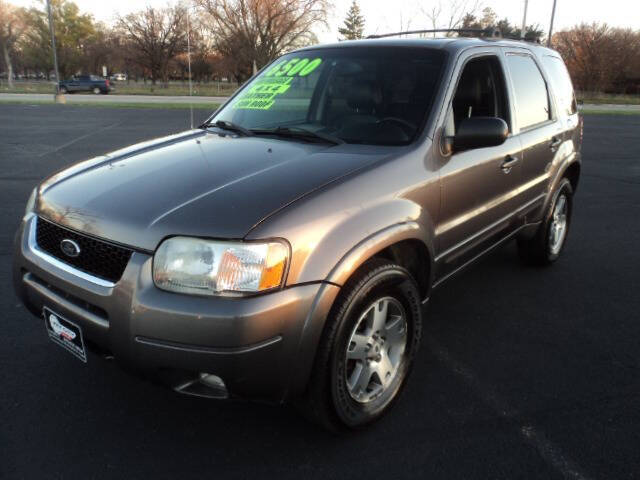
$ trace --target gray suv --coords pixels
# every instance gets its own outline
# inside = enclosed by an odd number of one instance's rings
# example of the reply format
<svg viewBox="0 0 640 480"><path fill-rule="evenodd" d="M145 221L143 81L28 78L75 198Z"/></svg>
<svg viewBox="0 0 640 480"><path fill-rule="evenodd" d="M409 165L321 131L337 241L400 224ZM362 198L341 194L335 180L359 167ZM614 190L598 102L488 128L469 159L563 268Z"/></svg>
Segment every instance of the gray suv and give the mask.
<svg viewBox="0 0 640 480"><path fill-rule="evenodd" d="M454 38L365 40L296 50L269 64L198 128L133 146L79 163L46 179L33 192L17 235L14 259L14 287L29 310L44 320L48 337L86 363L90 351L116 361L130 370L155 377L181 393L214 398L238 397L275 402L292 401L314 419L335 431L366 426L391 408L405 384L421 340L425 304L438 285L493 248L513 238L525 263L548 266L558 258L566 242L580 169L582 124L565 64L555 51L536 45L500 39Z"/></svg>

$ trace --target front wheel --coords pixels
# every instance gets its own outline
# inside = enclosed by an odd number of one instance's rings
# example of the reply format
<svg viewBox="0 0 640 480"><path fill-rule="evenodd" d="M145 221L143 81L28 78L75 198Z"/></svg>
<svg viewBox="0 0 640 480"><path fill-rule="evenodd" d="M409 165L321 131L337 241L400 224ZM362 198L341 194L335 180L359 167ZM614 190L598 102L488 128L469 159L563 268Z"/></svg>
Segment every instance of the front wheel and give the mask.
<svg viewBox="0 0 640 480"><path fill-rule="evenodd" d="M97 95L101 93L101 91L99 87L94 87L92 91L93 91L93 93Z"/></svg>
<svg viewBox="0 0 640 480"><path fill-rule="evenodd" d="M518 239L518 251L521 258L525 263L535 265L549 265L558 259L565 245L569 229L573 207L573 189L568 179L563 178L556 190L551 203L537 232L531 239Z"/></svg>
<svg viewBox="0 0 640 480"><path fill-rule="evenodd" d="M59 87L59 93L62 94L67 94L68 92L67 88L63 86Z"/></svg>
<svg viewBox="0 0 640 480"><path fill-rule="evenodd" d="M346 283L329 316L318 350L308 389L301 404L305 413L329 429L337 431L361 427L376 420L389 410L399 395L406 381L421 338L421 304L417 287L409 272L402 267L382 259L373 259L368 262Z"/></svg>

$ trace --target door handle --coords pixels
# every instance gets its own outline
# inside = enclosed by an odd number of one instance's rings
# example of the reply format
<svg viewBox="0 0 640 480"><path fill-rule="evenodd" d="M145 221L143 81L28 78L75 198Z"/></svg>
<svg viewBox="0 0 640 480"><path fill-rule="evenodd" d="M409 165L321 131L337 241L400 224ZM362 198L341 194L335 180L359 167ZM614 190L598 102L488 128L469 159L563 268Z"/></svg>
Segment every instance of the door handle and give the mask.
<svg viewBox="0 0 640 480"><path fill-rule="evenodd" d="M501 166L502 171L506 174L510 173L510 172L513 167L519 160L520 159L516 157L511 155L507 155Z"/></svg>
<svg viewBox="0 0 640 480"><path fill-rule="evenodd" d="M552 137L550 144L550 148L552 152L555 152L558 148L562 142L562 139L554 136L555 137Z"/></svg>

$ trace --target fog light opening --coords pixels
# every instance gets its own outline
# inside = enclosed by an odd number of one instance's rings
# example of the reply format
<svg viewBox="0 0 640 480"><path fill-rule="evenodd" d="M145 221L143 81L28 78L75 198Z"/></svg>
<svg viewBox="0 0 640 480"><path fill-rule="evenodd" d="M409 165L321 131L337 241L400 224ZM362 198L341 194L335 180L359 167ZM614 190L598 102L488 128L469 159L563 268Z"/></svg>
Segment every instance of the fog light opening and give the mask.
<svg viewBox="0 0 640 480"><path fill-rule="evenodd" d="M226 387L223 380L219 377L215 375L207 373L200 373L199 379L201 383L211 388L221 389L226 391Z"/></svg>
<svg viewBox="0 0 640 480"><path fill-rule="evenodd" d="M207 373L199 373L197 377L190 380L185 383L174 387L177 392L188 395L214 399L228 399L228 393L225 385L222 379L218 376Z"/></svg>

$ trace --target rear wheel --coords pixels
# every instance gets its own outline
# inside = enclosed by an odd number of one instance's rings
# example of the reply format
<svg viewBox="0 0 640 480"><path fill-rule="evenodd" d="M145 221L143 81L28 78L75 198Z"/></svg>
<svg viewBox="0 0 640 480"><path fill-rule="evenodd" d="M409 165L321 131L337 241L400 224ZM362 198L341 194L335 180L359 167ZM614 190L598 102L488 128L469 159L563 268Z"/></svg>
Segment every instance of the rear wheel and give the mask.
<svg viewBox="0 0 640 480"><path fill-rule="evenodd" d="M68 93L68 91L66 87L62 86L60 87L59 88L59 93L64 94Z"/></svg>
<svg viewBox="0 0 640 480"><path fill-rule="evenodd" d="M94 87L92 91L93 91L94 95L95 93L96 95L101 93L101 91L99 87Z"/></svg>
<svg viewBox="0 0 640 480"><path fill-rule="evenodd" d="M330 429L336 431L361 427L375 421L390 409L400 393L410 372L413 359L417 352L421 334L421 305L417 287L409 272L400 266L381 259L373 259L366 263L345 285L330 314L319 347L309 385L301 404L305 413L313 419Z"/></svg>
<svg viewBox="0 0 640 480"><path fill-rule="evenodd" d="M565 245L569 229L573 204L573 190L568 179L564 178L556 190L552 201L543 220L534 237L530 239L518 239L518 249L520 257L525 263L535 265L548 265L556 261L559 257Z"/></svg>

